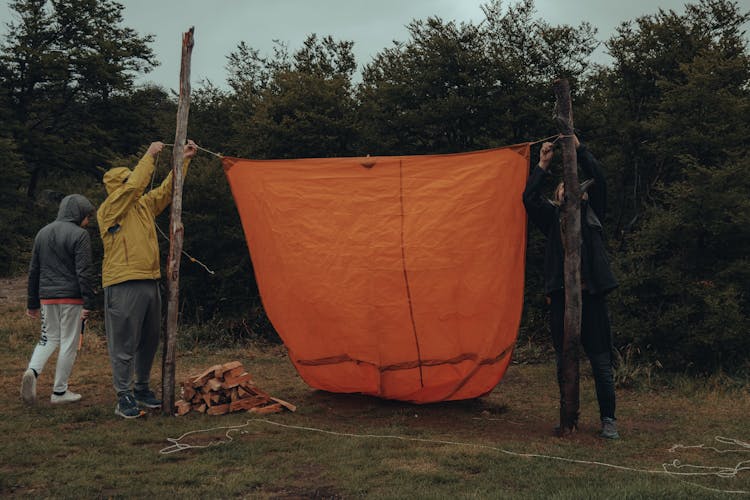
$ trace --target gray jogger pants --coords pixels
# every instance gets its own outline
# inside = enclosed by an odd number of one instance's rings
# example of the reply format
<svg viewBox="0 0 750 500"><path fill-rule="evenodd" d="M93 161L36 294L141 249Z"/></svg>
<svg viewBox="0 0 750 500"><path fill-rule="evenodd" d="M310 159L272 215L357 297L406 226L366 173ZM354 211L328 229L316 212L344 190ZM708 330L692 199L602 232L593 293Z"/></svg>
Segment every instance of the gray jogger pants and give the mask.
<svg viewBox="0 0 750 500"><path fill-rule="evenodd" d="M150 373L159 342L161 319L161 300L158 280L134 280L115 284L104 289L105 307L105 325L109 354L112 367L114 389L118 395L132 390L134 382L136 390L147 390L149 386Z"/></svg>

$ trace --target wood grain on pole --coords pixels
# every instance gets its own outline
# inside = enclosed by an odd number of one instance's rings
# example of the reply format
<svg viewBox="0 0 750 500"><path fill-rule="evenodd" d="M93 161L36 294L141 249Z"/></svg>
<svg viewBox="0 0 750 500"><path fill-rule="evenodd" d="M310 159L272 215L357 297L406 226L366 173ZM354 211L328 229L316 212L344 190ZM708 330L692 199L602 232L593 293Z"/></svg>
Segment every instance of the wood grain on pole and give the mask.
<svg viewBox="0 0 750 500"><path fill-rule="evenodd" d="M170 216L170 247L167 268L168 295L166 328L163 349L162 378L162 414L172 416L175 402L175 367L177 330L179 303L179 279L180 261L183 244L183 226L181 221L182 205L184 147L186 141L190 101L190 66L192 50L194 45L194 28L192 27L183 34L179 95L172 163L173 181L173 193Z"/></svg>
<svg viewBox="0 0 750 500"><path fill-rule="evenodd" d="M578 352L579 348L582 306L581 291L581 256L580 252L581 240L581 193L577 170L577 159L574 135L572 105L568 80L560 79L554 82L553 86L556 98L557 114L556 118L559 130L566 137L562 138L563 179L565 186L565 197L561 207L560 229L564 250L564 276L565 298L564 331L562 351L560 423L561 432L565 433L577 426L579 411L579 367Z"/></svg>

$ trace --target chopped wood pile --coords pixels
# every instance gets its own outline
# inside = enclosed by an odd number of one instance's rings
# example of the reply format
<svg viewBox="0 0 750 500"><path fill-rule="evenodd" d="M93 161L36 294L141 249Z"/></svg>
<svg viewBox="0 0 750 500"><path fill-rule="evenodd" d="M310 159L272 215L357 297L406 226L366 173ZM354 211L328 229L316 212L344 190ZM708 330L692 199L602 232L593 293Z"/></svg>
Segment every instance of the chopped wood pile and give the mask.
<svg viewBox="0 0 750 500"><path fill-rule="evenodd" d="M211 415L219 415L243 410L259 414L266 414L280 412L285 408L291 411L296 411L295 406L282 400L270 396L255 385L250 375L238 360L222 364L214 365L198 375L193 376L181 383L181 399L175 403L175 414L179 416L194 411Z"/></svg>

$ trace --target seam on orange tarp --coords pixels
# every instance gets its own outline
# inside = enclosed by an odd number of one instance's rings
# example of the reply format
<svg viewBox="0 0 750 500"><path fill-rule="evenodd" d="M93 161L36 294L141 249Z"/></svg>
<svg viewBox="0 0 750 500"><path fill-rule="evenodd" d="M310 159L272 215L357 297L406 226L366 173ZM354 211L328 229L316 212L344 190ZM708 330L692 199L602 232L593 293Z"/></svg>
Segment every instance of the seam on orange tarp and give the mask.
<svg viewBox="0 0 750 500"><path fill-rule="evenodd" d="M479 362L474 368L471 373L464 377L462 381L447 395L446 395L443 400L451 398L463 388L469 380L472 380L474 375L481 367L491 365L496 363L502 360L511 353L514 345L511 345L494 358L486 359Z"/></svg>
<svg viewBox="0 0 750 500"><path fill-rule="evenodd" d="M465 361L477 361L479 356L475 353L467 353L448 359L416 360L403 362L379 367L374 363L355 359L345 354L309 360L298 359L294 362L304 366L321 366L334 364L347 363L365 364L377 367L380 372L401 370L419 368L426 366L431 367L450 364L458 364ZM513 347L508 347L498 355L492 358L486 358L478 361L476 365L481 366L491 365L501 361L507 356Z"/></svg>
<svg viewBox="0 0 750 500"><path fill-rule="evenodd" d="M421 362L421 353L419 339L417 333L410 287L405 254L404 233L405 217L404 213L403 178L403 160L399 160L400 192L400 204L401 212L400 216L401 222L401 249L403 273L409 309L410 318L412 326L419 364L420 386L424 388L424 383Z"/></svg>
<svg viewBox="0 0 750 500"><path fill-rule="evenodd" d="M316 366L334 364L349 362L371 364L375 363L369 363L356 360L345 354L341 354L343 355L331 356L309 360L301 360L299 359L295 361L301 365L310 366Z"/></svg>
<svg viewBox="0 0 750 500"><path fill-rule="evenodd" d="M504 358L512 351L513 347L513 345L511 345L494 358L488 358L479 362L479 365L486 365L493 364L497 362L498 362Z"/></svg>
<svg viewBox="0 0 750 500"><path fill-rule="evenodd" d="M380 367L380 372L406 369L412 369L418 366L436 366L444 364L457 364L466 361L475 361L478 359L478 355L474 353L466 353L446 360L434 359L421 359L417 361L410 361L388 365Z"/></svg>

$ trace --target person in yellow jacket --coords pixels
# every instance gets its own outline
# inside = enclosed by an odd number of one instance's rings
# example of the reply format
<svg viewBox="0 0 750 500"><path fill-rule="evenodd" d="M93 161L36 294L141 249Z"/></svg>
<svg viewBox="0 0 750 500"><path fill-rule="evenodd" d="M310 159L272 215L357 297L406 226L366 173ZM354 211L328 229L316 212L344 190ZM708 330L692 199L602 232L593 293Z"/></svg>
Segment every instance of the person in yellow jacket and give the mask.
<svg viewBox="0 0 750 500"><path fill-rule="evenodd" d="M105 327L115 389L118 399L114 414L126 418L136 418L144 414L141 407L158 408L162 404L149 387L150 372L159 342L161 319L161 300L159 288L160 268L159 250L154 220L172 201L172 173L156 188L144 194L151 181L155 166L155 159L165 145L154 141L133 170L123 167L113 168L105 173L103 180L108 196L97 211L97 219L104 250L102 276L105 304ZM188 141L184 151L186 173L189 160L198 152L194 141Z"/></svg>

